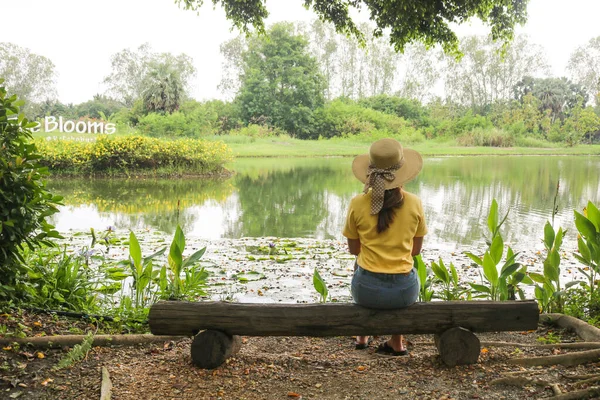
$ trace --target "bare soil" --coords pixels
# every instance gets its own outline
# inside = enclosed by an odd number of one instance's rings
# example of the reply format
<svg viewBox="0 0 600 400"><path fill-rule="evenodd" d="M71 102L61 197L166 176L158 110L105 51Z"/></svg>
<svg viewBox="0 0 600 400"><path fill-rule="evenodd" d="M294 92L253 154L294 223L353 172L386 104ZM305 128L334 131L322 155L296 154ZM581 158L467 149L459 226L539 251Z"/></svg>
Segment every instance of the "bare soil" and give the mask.
<svg viewBox="0 0 600 400"><path fill-rule="evenodd" d="M536 332L491 333L478 335L483 344L478 364L451 368L441 364L431 335L406 335L410 352L406 357L386 357L375 353L376 345L386 338L377 338L367 350L355 350L353 337L320 338L298 337L244 337L241 351L224 365L214 370L200 370L192 365L190 357L190 339L156 345L116 348L93 347L84 360L70 368L57 371L51 368L66 354L67 349L41 351L25 348L6 348L0 352L0 399L100 399L101 369L104 365L109 371L113 387L113 399L121 400L156 399L369 399L536 399L553 396L550 386L512 386L490 385L492 380L511 373L559 384L563 392L574 391L573 383L564 376L597 373L600 369L600 362L574 367L523 367L507 364L507 359L557 354L566 350L491 346L490 342L511 342L538 344L541 337L555 337L567 342L579 340L568 333L551 329L541 326ZM73 328L89 331L90 326L80 322L48 321L48 317L23 315L21 324L30 328L29 335L73 332Z"/></svg>

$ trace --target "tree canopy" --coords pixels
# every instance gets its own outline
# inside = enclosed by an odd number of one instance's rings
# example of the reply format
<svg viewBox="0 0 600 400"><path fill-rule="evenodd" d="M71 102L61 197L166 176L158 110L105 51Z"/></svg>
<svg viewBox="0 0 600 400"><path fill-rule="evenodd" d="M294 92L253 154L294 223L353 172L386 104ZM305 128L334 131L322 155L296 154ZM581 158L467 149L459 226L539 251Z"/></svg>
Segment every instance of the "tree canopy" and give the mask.
<svg viewBox="0 0 600 400"><path fill-rule="evenodd" d="M376 25L373 31L374 36L381 36L384 32L389 30L390 43L397 51L402 52L407 44L414 42L422 42L429 46L440 44L446 53L459 54L458 39L450 24L460 24L474 17L479 18L491 28L491 35L494 40L510 41L513 37L515 25L525 23L527 18L526 7L529 0L352 0L302 0L306 9L312 9L321 20L333 23L338 32L354 36L364 41L363 34L350 15L351 10L367 10L370 18ZM266 5L266 0L212 0L214 5L220 5L224 10L227 18L239 29L247 33L253 27L263 34L265 30L264 21L269 14ZM178 4L186 9L198 11L205 0L175 0Z"/></svg>

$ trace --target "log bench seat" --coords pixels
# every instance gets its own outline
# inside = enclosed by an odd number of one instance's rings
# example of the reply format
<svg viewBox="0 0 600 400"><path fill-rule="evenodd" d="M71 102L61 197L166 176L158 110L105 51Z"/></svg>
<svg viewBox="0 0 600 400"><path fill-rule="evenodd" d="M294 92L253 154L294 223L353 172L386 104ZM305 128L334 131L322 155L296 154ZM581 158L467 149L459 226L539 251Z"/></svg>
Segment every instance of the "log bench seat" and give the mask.
<svg viewBox="0 0 600 400"><path fill-rule="evenodd" d="M216 368L240 349L241 343L240 336L311 336L316 337L339 336L408 334L434 334L437 348L443 362L450 366L476 363L480 353L480 342L473 332L522 331L537 329L539 314L537 302L533 300L520 301L448 301L416 303L404 309L388 310L369 309L350 303L302 304L265 304L245 303L160 301L151 306L149 317L150 331L155 335L171 335L194 336L191 348L192 362L202 368Z"/></svg>

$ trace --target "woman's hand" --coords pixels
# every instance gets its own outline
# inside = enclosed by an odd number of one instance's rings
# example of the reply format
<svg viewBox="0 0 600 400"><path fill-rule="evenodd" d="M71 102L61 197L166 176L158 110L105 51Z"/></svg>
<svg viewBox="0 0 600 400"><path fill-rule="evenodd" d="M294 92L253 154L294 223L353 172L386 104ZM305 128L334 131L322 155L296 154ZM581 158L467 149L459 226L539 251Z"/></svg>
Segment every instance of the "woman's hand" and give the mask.
<svg viewBox="0 0 600 400"><path fill-rule="evenodd" d="M348 237L347 241L348 243L349 253L353 255L357 255L359 254L361 250L361 246L360 239L349 239Z"/></svg>
<svg viewBox="0 0 600 400"><path fill-rule="evenodd" d="M414 237L413 240L413 245L411 253L412 257L413 256L419 255L421 251L423 242L423 237Z"/></svg>

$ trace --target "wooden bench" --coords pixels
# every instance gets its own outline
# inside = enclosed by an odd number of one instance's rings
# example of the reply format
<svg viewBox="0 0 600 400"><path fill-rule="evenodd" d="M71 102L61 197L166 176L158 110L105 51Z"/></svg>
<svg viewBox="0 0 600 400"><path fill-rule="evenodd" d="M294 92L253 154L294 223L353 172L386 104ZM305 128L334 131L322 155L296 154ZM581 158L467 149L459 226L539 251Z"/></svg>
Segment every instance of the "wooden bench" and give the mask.
<svg viewBox="0 0 600 400"><path fill-rule="evenodd" d="M350 303L304 304L259 304L249 303L161 301L151 307L149 315L150 330L155 335L171 335L194 336L191 353L193 363L202 368L216 368L239 350L241 343L240 336L336 336L414 334L435 334L435 342L443 362L450 366L476 363L480 353L480 342L473 332L520 331L537 329L539 314L537 301L530 300L497 302L487 301L464 301L416 303L405 309L391 310L376 310L366 308Z"/></svg>

